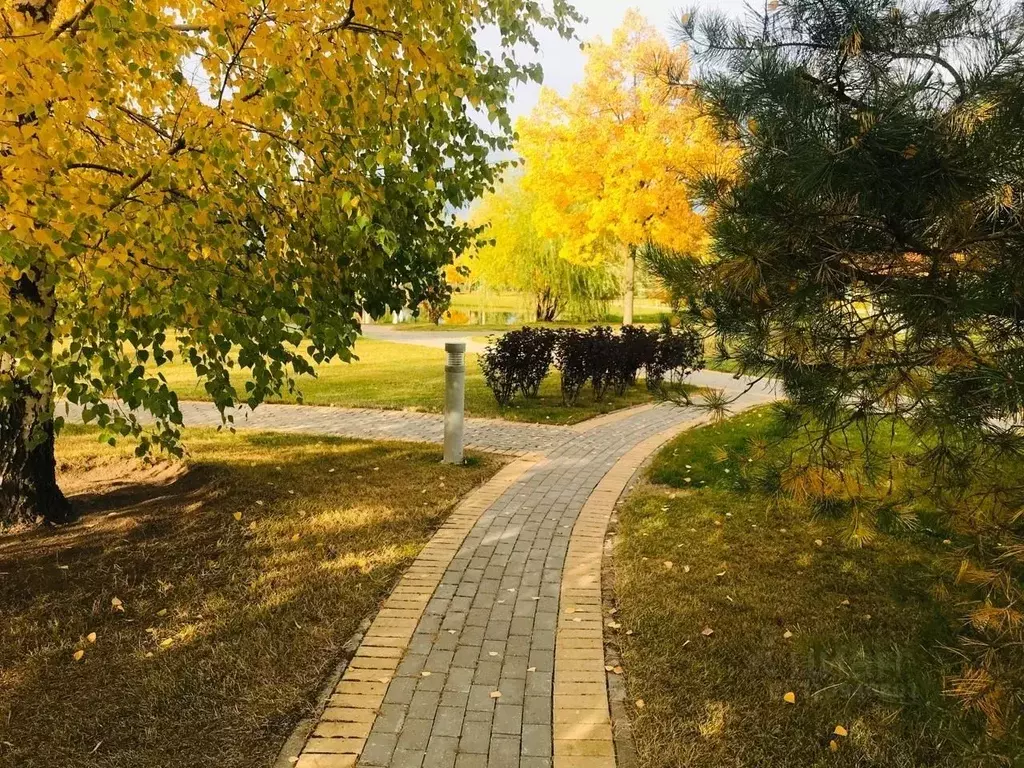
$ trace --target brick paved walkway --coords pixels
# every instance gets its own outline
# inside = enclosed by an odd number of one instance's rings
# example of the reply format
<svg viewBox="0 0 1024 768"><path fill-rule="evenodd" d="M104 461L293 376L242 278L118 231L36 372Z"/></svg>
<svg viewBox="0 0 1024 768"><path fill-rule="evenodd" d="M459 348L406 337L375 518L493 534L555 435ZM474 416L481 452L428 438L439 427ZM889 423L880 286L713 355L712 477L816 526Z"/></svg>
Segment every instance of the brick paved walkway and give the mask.
<svg viewBox="0 0 1024 768"><path fill-rule="evenodd" d="M600 583L602 547L611 509L637 468L667 439L702 419L700 411L661 404L610 414L570 428L467 419L467 445L520 456L463 500L399 582L366 633L305 744L283 759L305 768L616 768L616 755L623 755L622 722L612 723L604 669ZM439 415L308 406L264 405L253 413L236 413L236 426L371 438L441 441L444 421ZM218 425L219 413L208 403L183 403L185 425ZM775 399L760 386L742 397L736 409ZM737 394L743 385L718 373L713 383Z"/></svg>
<svg viewBox="0 0 1024 768"><path fill-rule="evenodd" d="M320 406L265 404L253 411L243 407L233 411L234 426L240 429L304 432L367 439L387 439L422 442L441 442L443 438L443 414ZM514 455L536 452L545 452L564 443L582 430L589 429L593 421L570 427L501 421L496 419L465 418L465 444L467 448ZM212 402L184 401L180 405L185 426L221 426L221 417ZM68 412L68 421L79 421L78 409L72 406ZM63 406L58 406L58 415L64 415Z"/></svg>
<svg viewBox="0 0 1024 768"><path fill-rule="evenodd" d="M370 627L297 761L298 768L616 768L615 745L606 689L602 637L600 567L604 531L613 506L634 471L664 441L701 418L699 412L663 404L609 417L587 429L545 430L546 450L525 454L464 501L407 572ZM766 401L763 393L745 397L740 407Z"/></svg>

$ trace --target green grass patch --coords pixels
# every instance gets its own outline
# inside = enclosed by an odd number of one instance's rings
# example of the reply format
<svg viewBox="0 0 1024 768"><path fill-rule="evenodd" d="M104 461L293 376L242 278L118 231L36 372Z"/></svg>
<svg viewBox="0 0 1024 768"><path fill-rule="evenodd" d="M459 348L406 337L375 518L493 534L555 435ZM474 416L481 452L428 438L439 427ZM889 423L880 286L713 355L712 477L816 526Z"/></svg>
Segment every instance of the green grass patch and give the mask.
<svg viewBox="0 0 1024 768"><path fill-rule="evenodd" d="M268 767L296 722L312 713L317 692L343 655L343 644L380 603L459 499L499 468L498 458L478 454L467 468L441 465L439 447L264 433L228 434L196 429L189 434L190 460L185 464L143 465L130 457L131 445L101 446L93 429L69 427L57 444L62 483L86 513L79 524L0 535L0 765L24 768L192 768L198 765L238 768Z"/></svg>
<svg viewBox="0 0 1024 768"><path fill-rule="evenodd" d="M356 344L355 354L360 358L349 363L338 361L319 366L317 377L299 377L298 384L304 404L419 411L441 413L444 407L445 353L440 349L361 338ZM588 388L574 407L562 405L559 373L553 369L544 382L536 399L518 399L508 408L500 408L485 383L475 355L467 355L466 394L466 411L469 416L554 424L573 424L604 413L650 401L652 396L642 386L630 388L622 397L606 396L602 402L595 402ZM189 366L178 362L159 368L182 399L204 400L209 398ZM268 402L296 402L295 396L285 395ZM245 378L240 374L235 382L240 392Z"/></svg>
<svg viewBox="0 0 1024 768"><path fill-rule="evenodd" d="M620 515L620 536L614 557L620 623L634 634L620 637L630 697L646 704L633 712L635 736L643 764L649 768L692 766L845 766L950 767L1004 764L988 753L1009 759L1008 745L989 742L977 722L964 716L958 704L943 695L943 676L956 670L950 648L958 611L936 593L937 575L949 569L942 537L926 530L879 537L868 547L850 544L848 520L815 518L804 508L775 509L766 499L747 490L747 474L757 465L747 461L752 441L771 441L776 435L770 407L737 415L721 425L699 427L671 442L653 461L648 479L626 503ZM795 695L794 705L783 700L787 692ZM849 735L835 735L840 725Z"/></svg>

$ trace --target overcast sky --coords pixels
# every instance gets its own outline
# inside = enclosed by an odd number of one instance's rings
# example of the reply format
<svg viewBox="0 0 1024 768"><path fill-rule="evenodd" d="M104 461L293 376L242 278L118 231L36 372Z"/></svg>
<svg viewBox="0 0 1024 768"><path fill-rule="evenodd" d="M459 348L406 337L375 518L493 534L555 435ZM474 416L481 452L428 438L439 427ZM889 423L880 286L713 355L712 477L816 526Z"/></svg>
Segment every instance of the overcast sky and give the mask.
<svg viewBox="0 0 1024 768"><path fill-rule="evenodd" d="M577 33L581 40L588 41L598 36L609 40L612 31L621 23L628 8L636 8L671 40L672 36L672 18L679 10L693 7L715 9L737 16L743 15L747 0L575 0L574 6L589 20ZM541 41L541 54L546 84L566 95L574 82L582 78L585 57L577 42L566 41L553 34L546 34ZM540 87L532 84L517 87L513 111L513 118L528 113L536 102Z"/></svg>

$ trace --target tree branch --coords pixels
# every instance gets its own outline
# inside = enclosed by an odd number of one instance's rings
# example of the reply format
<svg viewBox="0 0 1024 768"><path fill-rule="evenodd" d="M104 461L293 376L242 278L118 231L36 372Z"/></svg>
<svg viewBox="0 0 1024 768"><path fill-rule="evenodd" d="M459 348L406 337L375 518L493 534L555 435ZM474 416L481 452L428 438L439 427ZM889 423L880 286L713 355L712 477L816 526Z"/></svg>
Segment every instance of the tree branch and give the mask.
<svg viewBox="0 0 1024 768"><path fill-rule="evenodd" d="M57 27L48 39L48 42L52 42L58 38L71 28L75 27L85 18L91 13L95 5L95 0L88 0L81 10Z"/></svg>

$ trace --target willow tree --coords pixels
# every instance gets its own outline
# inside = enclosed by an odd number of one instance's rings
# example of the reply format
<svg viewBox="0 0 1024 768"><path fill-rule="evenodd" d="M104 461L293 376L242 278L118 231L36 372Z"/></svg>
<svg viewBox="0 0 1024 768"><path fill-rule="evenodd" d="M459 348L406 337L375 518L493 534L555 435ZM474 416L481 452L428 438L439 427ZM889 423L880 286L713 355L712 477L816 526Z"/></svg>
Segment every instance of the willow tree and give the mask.
<svg viewBox="0 0 1024 768"><path fill-rule="evenodd" d="M349 357L360 312L414 304L436 287L439 272L473 235L450 214L491 185L495 172L487 157L510 147L511 125L505 106L513 83L539 76L539 68L521 53L535 47L539 27L569 34L576 13L562 0L545 10L536 0L254 0L211 3L183 0L0 0L0 524L41 515L57 522L74 515L54 478L54 434L63 422L54 405L64 398L113 435L139 435L139 451L179 449L181 417L176 396L158 371L172 357L190 363L221 411L242 401L253 407L323 360ZM500 40L490 52L477 46L477 35L484 28L500 29ZM244 391L237 391L229 377L233 369L247 373ZM136 415L141 408L155 423L144 429Z"/></svg>
<svg viewBox="0 0 1024 768"><path fill-rule="evenodd" d="M608 42L598 40L588 44L584 78L565 99L550 89L543 89L537 109L517 126L520 136L517 148L525 163L524 185L538 200L536 220L539 232L561 242L560 254L567 260L592 266L622 259L624 290L623 324L632 323L634 278L637 249L650 241L680 251L695 253L702 249L706 235L702 215L693 209L682 181L692 179L723 162L721 147L709 122L701 118L690 92L669 86L659 74L665 67L680 73L688 68L688 54L684 46L672 46L638 12L631 10Z"/></svg>
<svg viewBox="0 0 1024 768"><path fill-rule="evenodd" d="M522 186L520 174L510 176L483 198L469 220L482 229L483 240L462 259L470 278L492 288L513 290L530 297L534 306L534 318L539 321L552 321L562 316L583 320L597 319L603 313L607 300L615 295L617 282L604 265L585 265L561 257L561 240L543 235L538 229L535 217L538 203L534 194Z"/></svg>
<svg viewBox="0 0 1024 768"><path fill-rule="evenodd" d="M706 179L699 190L711 211L712 260L706 268L676 271L677 280L688 274L694 308L715 330L744 373L777 378L787 394L786 422L804 446L764 474L764 487L807 503L819 514L848 514L854 539L868 542L881 528L933 524L946 528L956 552L955 579L964 618L963 673L949 688L986 716L993 732L1020 736L1024 702L1024 496L1022 413L1024 399L1024 8L994 0L848 0L780 0L752 25L692 14L680 20L706 67L699 88L724 138L743 150L735 177Z"/></svg>

